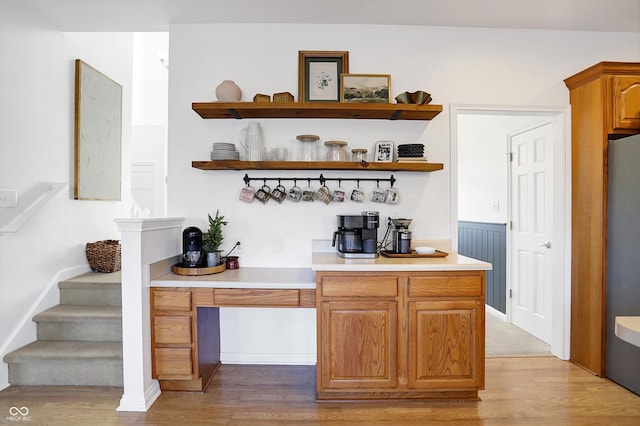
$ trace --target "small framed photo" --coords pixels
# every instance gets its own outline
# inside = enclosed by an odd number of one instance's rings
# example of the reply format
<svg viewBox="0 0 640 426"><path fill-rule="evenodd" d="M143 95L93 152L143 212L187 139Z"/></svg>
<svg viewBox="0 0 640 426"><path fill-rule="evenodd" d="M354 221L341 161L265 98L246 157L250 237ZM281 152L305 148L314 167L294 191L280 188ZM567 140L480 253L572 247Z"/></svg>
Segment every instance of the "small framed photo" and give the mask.
<svg viewBox="0 0 640 426"><path fill-rule="evenodd" d="M392 162L394 158L394 141L380 141L375 144L374 157L374 162Z"/></svg>
<svg viewBox="0 0 640 426"><path fill-rule="evenodd" d="M299 51L298 90L298 98L299 102L340 102L340 96L341 74L348 73L348 52L344 51Z"/></svg>
<svg viewBox="0 0 640 426"><path fill-rule="evenodd" d="M341 91L340 98L341 102L354 103L390 103L390 75L386 74L343 74L341 77Z"/></svg>

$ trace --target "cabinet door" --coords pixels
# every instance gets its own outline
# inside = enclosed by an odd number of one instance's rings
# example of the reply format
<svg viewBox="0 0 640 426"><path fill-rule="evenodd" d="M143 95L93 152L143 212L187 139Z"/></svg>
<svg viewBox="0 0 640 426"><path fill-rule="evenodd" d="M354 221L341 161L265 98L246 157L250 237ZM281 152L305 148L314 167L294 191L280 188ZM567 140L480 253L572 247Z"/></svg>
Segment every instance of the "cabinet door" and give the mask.
<svg viewBox="0 0 640 426"><path fill-rule="evenodd" d="M484 385L484 333L480 332L484 329L484 306L479 300L460 300L456 301L409 301L409 368L408 383L410 388L415 388L438 390L461 389L482 389Z"/></svg>
<svg viewBox="0 0 640 426"><path fill-rule="evenodd" d="M640 76L613 76L612 80L613 86L613 93L614 97L613 102L613 130L640 130Z"/></svg>
<svg viewBox="0 0 640 426"><path fill-rule="evenodd" d="M397 387L397 328L398 314L396 301L330 301L321 303L322 326L319 331L319 361L321 389L388 389Z"/></svg>

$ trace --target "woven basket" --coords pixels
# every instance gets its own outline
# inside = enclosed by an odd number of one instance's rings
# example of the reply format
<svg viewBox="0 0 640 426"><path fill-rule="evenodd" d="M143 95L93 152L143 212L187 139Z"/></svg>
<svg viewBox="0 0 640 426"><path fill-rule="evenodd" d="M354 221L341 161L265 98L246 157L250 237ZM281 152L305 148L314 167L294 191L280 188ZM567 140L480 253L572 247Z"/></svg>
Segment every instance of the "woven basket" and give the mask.
<svg viewBox="0 0 640 426"><path fill-rule="evenodd" d="M110 273L118 271L121 269L121 248L120 241L116 240L104 240L86 244L86 254L91 270L94 272Z"/></svg>

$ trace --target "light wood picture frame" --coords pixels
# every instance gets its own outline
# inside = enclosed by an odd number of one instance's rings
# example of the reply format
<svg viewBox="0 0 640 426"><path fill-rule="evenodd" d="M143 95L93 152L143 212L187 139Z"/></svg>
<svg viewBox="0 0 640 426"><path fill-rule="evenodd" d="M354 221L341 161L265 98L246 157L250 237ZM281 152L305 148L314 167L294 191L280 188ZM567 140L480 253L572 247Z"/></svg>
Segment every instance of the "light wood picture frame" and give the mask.
<svg viewBox="0 0 640 426"><path fill-rule="evenodd" d="M74 134L74 200L96 200L117 201L121 200L122 102L122 86L78 58L75 62L75 111Z"/></svg>
<svg viewBox="0 0 640 426"><path fill-rule="evenodd" d="M299 51L298 64L298 102L339 102L341 90L341 74L349 72L349 60L347 51Z"/></svg>
<svg viewBox="0 0 640 426"><path fill-rule="evenodd" d="M390 103L391 77L389 74L341 74L341 86L340 101L348 103Z"/></svg>

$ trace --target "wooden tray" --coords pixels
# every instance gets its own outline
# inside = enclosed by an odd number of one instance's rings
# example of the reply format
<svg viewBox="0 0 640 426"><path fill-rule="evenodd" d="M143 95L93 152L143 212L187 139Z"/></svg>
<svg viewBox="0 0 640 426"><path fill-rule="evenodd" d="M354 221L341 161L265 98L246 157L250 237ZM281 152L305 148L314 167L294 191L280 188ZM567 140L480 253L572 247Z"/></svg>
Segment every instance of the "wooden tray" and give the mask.
<svg viewBox="0 0 640 426"><path fill-rule="evenodd" d="M420 254L412 250L412 252L404 254L399 253L395 253L387 251L380 251L380 254L386 257L395 258L437 258L444 257L448 256L448 253L442 251L436 250L435 253L427 254Z"/></svg>
<svg viewBox="0 0 640 426"><path fill-rule="evenodd" d="M189 268L181 267L180 264L173 265L172 269L173 273L180 275L187 275L192 276L207 275L219 273L225 271L226 267L224 263L213 267L193 268Z"/></svg>

